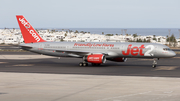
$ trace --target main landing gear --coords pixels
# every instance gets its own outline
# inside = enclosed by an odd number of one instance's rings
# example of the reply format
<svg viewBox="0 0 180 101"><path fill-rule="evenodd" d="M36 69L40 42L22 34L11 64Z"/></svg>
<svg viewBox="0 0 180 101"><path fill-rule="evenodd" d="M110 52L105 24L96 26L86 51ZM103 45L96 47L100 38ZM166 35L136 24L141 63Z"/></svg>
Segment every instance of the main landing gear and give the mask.
<svg viewBox="0 0 180 101"><path fill-rule="evenodd" d="M88 64L86 60L85 61L85 57L83 57L83 62L81 62L80 61L79 66L85 66L83 67L88 66Z"/></svg>
<svg viewBox="0 0 180 101"><path fill-rule="evenodd" d="M153 59L153 63L152 67L155 68L156 68L157 62L158 59L159 61L159 58L155 58Z"/></svg>
<svg viewBox="0 0 180 101"><path fill-rule="evenodd" d="M80 68L82 66L86 67L84 66L88 66L88 62L84 61L82 62L80 62L79 64ZM98 63L92 63L91 62L92 66L100 66L102 64Z"/></svg>
<svg viewBox="0 0 180 101"><path fill-rule="evenodd" d="M80 61L79 66L88 66L88 63L86 62L81 62Z"/></svg>
<svg viewBox="0 0 180 101"><path fill-rule="evenodd" d="M97 66L101 65L101 60L98 64L96 60L96 63L93 63L93 61L88 61L87 57L85 55L82 60L84 61L82 62L81 63L80 61L79 66L85 66L83 67L88 66L88 62L92 64L92 66ZM92 58L94 58L93 56Z"/></svg>
<svg viewBox="0 0 180 101"><path fill-rule="evenodd" d="M85 66L83 67L88 66L88 63L86 62L81 62L80 61L79 66ZM95 63L91 63L93 67L94 66L100 66L102 64Z"/></svg>

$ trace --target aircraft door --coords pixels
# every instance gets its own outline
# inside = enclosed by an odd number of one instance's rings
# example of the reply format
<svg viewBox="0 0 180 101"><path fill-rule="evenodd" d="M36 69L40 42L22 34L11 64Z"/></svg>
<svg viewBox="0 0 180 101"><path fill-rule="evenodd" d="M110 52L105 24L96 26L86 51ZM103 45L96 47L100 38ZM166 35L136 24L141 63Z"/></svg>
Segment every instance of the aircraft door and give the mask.
<svg viewBox="0 0 180 101"><path fill-rule="evenodd" d="M156 46L155 44L154 54L157 54L158 48L157 44Z"/></svg>
<svg viewBox="0 0 180 101"><path fill-rule="evenodd" d="M121 45L120 47L120 51L122 54L122 51L125 51L125 45Z"/></svg>

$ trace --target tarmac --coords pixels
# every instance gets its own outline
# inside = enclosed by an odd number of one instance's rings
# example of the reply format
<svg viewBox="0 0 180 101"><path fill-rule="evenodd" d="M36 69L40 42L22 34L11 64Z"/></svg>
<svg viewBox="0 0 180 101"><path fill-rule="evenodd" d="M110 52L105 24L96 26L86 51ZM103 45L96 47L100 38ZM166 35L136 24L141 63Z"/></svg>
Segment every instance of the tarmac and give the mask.
<svg viewBox="0 0 180 101"><path fill-rule="evenodd" d="M86 67L79 67L78 63L83 60L80 58L72 58L62 57L59 59L56 57L46 56L28 52L0 52L0 89L0 101L179 101L180 97L180 57L179 53L175 58L167 58L158 60L157 68L153 68L151 67L153 60L151 59L142 59L130 58L125 62L114 62L108 61L104 64L100 66L91 66L90 64Z"/></svg>

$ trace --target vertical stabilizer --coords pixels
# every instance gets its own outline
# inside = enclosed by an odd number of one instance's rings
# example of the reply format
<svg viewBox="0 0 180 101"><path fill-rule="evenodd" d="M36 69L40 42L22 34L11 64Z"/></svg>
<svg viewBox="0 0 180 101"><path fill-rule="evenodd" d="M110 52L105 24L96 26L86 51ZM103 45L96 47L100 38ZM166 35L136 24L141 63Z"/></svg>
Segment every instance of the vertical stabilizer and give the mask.
<svg viewBox="0 0 180 101"><path fill-rule="evenodd" d="M42 39L36 31L25 18L21 15L16 15L17 20L23 37L24 38L24 42L27 43L35 43L40 42L44 42L46 41Z"/></svg>

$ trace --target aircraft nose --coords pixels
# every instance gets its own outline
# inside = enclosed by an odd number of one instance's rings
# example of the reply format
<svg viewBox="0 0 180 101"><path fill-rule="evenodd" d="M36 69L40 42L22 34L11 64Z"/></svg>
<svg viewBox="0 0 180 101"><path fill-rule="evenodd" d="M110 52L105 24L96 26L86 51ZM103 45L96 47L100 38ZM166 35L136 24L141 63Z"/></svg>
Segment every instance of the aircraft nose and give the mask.
<svg viewBox="0 0 180 101"><path fill-rule="evenodd" d="M174 51L170 52L169 56L170 55L172 57L176 56L176 54Z"/></svg>

